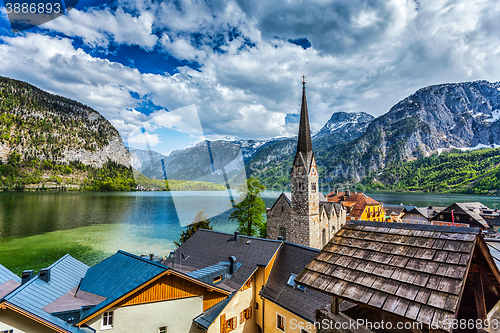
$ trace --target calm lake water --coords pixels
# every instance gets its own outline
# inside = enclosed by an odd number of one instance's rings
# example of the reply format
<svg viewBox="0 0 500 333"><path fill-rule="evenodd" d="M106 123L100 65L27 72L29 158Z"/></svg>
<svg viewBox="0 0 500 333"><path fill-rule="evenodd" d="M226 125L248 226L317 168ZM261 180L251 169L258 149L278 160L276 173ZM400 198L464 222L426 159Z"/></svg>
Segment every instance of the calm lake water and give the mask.
<svg viewBox="0 0 500 333"><path fill-rule="evenodd" d="M227 221L231 210L226 192L173 192L143 192L71 193L50 192L46 193L23 193L1 192L0 197L0 239L16 239L63 230L76 230L80 227L83 233L90 226L105 226L109 235L96 241L95 247L104 248L110 254L120 249L139 254L148 253L168 254L169 250L174 248L173 241L177 240L187 221L192 221L200 208L204 208L211 219L215 231L234 232L237 223ZM368 192L371 197L384 203L423 206L433 205L446 206L454 202L479 201L491 208L500 208L500 197L443 194ZM276 191L265 191L263 197L267 207L271 206L280 193Z"/></svg>

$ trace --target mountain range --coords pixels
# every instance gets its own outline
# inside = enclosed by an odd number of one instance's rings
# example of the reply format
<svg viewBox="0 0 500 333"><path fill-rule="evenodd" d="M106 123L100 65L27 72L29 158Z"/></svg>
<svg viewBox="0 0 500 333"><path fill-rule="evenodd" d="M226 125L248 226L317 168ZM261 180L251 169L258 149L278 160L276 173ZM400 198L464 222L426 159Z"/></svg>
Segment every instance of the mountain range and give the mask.
<svg viewBox="0 0 500 333"><path fill-rule="evenodd" d="M171 152L168 157L156 152L124 147L116 129L98 113L83 104L44 92L24 82L0 77L0 105L1 109L0 158L4 163L12 151L19 153L23 159L48 159L62 164L74 161L95 167L100 167L109 160L124 166L132 166L150 178L163 179L166 174L169 179L198 180L226 183L245 169L247 176L258 177L269 189L276 185L282 188L290 183L289 173L296 147L296 138L275 138L268 140L203 141L194 146ZM483 81L470 82L441 84L425 87L397 103L386 113L376 118L365 112L335 112L324 126L317 132L313 134L312 141L321 176L326 184L360 181L369 178L377 181L377 176L384 170L406 162L418 159L455 148L466 149L500 146L500 84Z"/></svg>

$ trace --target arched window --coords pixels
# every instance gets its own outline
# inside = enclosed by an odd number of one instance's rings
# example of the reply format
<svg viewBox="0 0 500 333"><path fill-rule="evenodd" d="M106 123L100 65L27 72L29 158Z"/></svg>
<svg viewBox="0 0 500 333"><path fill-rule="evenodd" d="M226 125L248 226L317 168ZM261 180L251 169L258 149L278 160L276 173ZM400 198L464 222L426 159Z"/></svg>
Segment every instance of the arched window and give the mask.
<svg viewBox="0 0 500 333"><path fill-rule="evenodd" d="M280 227L279 230L279 236L281 236L284 242L286 239L286 228L284 227Z"/></svg>
<svg viewBox="0 0 500 333"><path fill-rule="evenodd" d="M284 212L284 206L282 204L281 208L281 212Z"/></svg>
<svg viewBox="0 0 500 333"><path fill-rule="evenodd" d="M327 242L326 229L322 229L322 247L324 247L325 246Z"/></svg>

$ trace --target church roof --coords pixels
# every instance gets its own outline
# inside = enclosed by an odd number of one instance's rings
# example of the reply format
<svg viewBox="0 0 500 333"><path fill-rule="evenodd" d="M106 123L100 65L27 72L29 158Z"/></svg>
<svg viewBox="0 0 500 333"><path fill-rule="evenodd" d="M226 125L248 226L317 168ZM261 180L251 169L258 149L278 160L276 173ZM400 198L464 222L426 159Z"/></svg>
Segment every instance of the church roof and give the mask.
<svg viewBox="0 0 500 333"><path fill-rule="evenodd" d="M303 82L302 102L299 129L297 148L297 153L301 152L304 158L310 153L312 153L312 146L310 128L308 116L308 112L307 105L305 89L305 82Z"/></svg>

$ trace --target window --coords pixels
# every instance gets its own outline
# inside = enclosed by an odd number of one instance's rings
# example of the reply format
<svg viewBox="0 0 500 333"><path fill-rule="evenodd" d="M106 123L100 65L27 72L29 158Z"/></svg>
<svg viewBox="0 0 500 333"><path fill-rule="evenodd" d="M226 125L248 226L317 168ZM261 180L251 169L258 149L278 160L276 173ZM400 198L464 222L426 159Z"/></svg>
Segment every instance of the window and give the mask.
<svg viewBox="0 0 500 333"><path fill-rule="evenodd" d="M322 229L322 247L324 247L325 246L327 242L326 229Z"/></svg>
<svg viewBox="0 0 500 333"><path fill-rule="evenodd" d="M316 182L312 182L311 185L311 190L312 192L316 192Z"/></svg>
<svg viewBox="0 0 500 333"><path fill-rule="evenodd" d="M259 303L255 303L255 307L257 311L259 308Z"/></svg>
<svg viewBox="0 0 500 333"><path fill-rule="evenodd" d="M235 329L236 329L237 325L237 318L235 317L233 317L228 320L227 320L225 324L226 332L229 332Z"/></svg>
<svg viewBox="0 0 500 333"><path fill-rule="evenodd" d="M306 288L305 286L298 284L296 285L296 289L301 290L299 291L305 292Z"/></svg>
<svg viewBox="0 0 500 333"><path fill-rule="evenodd" d="M284 206L282 204L281 208L281 212L284 212Z"/></svg>
<svg viewBox="0 0 500 333"><path fill-rule="evenodd" d="M286 228L284 227L280 227L279 232L279 236L281 236L284 242L286 239Z"/></svg>
<svg viewBox="0 0 500 333"><path fill-rule="evenodd" d="M292 273L289 278L287 282L287 285L294 287L295 286L295 282L294 280L297 276L297 275Z"/></svg>
<svg viewBox="0 0 500 333"><path fill-rule="evenodd" d="M241 324L248 320L252 317L252 308L251 306L243 310L240 314L240 324Z"/></svg>
<svg viewBox="0 0 500 333"><path fill-rule="evenodd" d="M286 318L277 313L277 322L276 327L283 332L285 332L285 328Z"/></svg>
<svg viewBox="0 0 500 333"><path fill-rule="evenodd" d="M1 333L13 333L14 332L12 328L11 330L4 330L0 332Z"/></svg>
<svg viewBox="0 0 500 333"><path fill-rule="evenodd" d="M222 275L220 275L213 278L213 283L216 283L221 281L222 279Z"/></svg>
<svg viewBox="0 0 500 333"><path fill-rule="evenodd" d="M165 326L163 327L159 327L159 328L158 332L161 333L167 333L167 327Z"/></svg>
<svg viewBox="0 0 500 333"><path fill-rule="evenodd" d="M102 322L101 329L112 329L113 327L113 318L114 314L113 311L107 311L109 312L104 312L102 316Z"/></svg>
<svg viewBox="0 0 500 333"><path fill-rule="evenodd" d="M249 281L248 279L245 284L241 287L241 291L248 289L252 287L252 281L250 277Z"/></svg>

